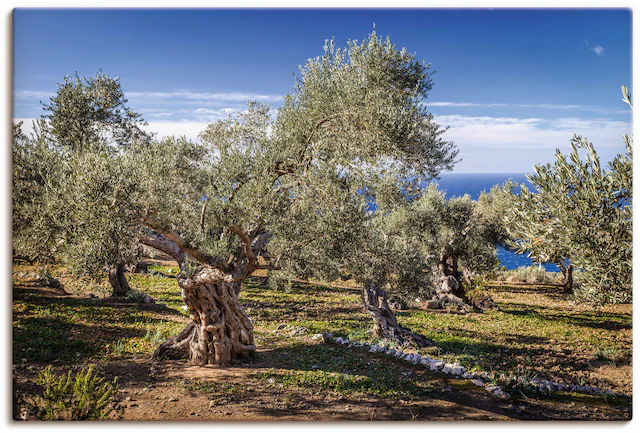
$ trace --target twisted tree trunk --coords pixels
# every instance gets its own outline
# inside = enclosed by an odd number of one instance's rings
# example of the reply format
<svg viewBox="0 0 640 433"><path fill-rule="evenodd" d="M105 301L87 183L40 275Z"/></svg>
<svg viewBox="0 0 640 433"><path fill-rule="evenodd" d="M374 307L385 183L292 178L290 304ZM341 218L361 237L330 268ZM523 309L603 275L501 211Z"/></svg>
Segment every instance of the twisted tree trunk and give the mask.
<svg viewBox="0 0 640 433"><path fill-rule="evenodd" d="M183 300L190 309L192 322L178 335L163 343L154 353L154 358L177 358L188 359L191 363L201 365L209 364L224 365L235 359L245 358L255 351L252 323L246 314L238 299L241 283L222 280L202 283L195 283L179 275L178 279L182 292Z"/></svg>
<svg viewBox="0 0 640 433"><path fill-rule="evenodd" d="M373 333L376 338L392 340L402 345L407 345L412 344L419 347L424 347L433 346L433 343L426 337L401 326L397 322L395 314L389 305L387 292L378 285L374 283L363 284L363 300L365 308L374 320L374 324Z"/></svg>
<svg viewBox="0 0 640 433"><path fill-rule="evenodd" d="M556 264L557 265L561 271L563 275L563 281L562 285L564 294L573 294L573 268L571 264L567 267L561 262Z"/></svg>
<svg viewBox="0 0 640 433"><path fill-rule="evenodd" d="M251 322L239 301L241 283L256 269L276 269L270 264L257 264L257 257L271 237L270 233L256 230L248 233L238 226L229 226L229 230L239 236L242 246L232 262L215 256L210 256L190 246L178 235L150 221L146 224L155 231L140 237L141 242L148 246L155 248L172 256L180 264L180 271L177 276L177 282L182 291L182 298L190 310L192 320L182 332L159 346L152 356L156 358L177 358L188 359L191 363L202 365L209 364L224 365L233 360L247 357L256 350Z"/></svg>
<svg viewBox="0 0 640 433"><path fill-rule="evenodd" d="M108 274L108 280L110 284L113 289L113 296L125 296L129 292L130 288L126 279L124 272L125 268L124 264L120 264L115 267L109 269Z"/></svg>

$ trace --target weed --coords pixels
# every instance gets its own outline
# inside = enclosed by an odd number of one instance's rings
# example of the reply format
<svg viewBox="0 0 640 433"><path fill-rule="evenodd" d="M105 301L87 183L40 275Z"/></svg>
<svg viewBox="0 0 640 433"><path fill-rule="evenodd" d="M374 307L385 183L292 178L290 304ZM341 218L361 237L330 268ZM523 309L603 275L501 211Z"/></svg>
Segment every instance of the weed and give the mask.
<svg viewBox="0 0 640 433"><path fill-rule="evenodd" d="M606 361L610 363L614 363L618 356L620 351L615 348L600 348L600 347L595 350L593 355L597 360Z"/></svg>
<svg viewBox="0 0 640 433"><path fill-rule="evenodd" d="M148 299L148 295L142 292L140 292L135 290L131 290L126 294L125 298L132 301L137 303L141 303L145 302L146 299Z"/></svg>
<svg viewBox="0 0 640 433"><path fill-rule="evenodd" d="M38 420L103 420L109 419L114 415L122 417L124 409L117 395L117 388L116 379L111 382L106 382L104 378L94 374L95 367L92 365L76 374L76 379L72 379L72 370L60 376L53 374L51 366L46 367L38 376L36 383L44 388L42 395L25 400L26 411Z"/></svg>

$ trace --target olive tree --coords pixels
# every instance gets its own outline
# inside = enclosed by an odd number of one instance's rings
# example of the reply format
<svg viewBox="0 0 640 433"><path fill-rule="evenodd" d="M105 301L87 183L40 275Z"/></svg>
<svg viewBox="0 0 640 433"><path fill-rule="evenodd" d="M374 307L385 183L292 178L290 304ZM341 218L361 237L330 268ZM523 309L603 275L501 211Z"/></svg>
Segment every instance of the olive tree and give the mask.
<svg viewBox="0 0 640 433"><path fill-rule="evenodd" d="M140 128L146 124L140 115L126 105L128 101L124 96L119 77L112 78L100 71L94 77L86 78L77 74L65 76L62 82L57 85L58 89L48 102L42 104L44 112L38 124L40 133L49 135L57 145L65 147L74 152L81 152L89 147L104 146L126 146L138 141L149 141L150 136Z"/></svg>
<svg viewBox="0 0 640 433"><path fill-rule="evenodd" d="M326 42L324 53L301 66L294 88L276 113L265 105L250 102L246 111L210 124L196 143L181 139L166 139L149 143L135 142L116 153L92 151L93 164L81 165L86 174L101 192L100 203L119 203L118 209L100 205L105 219L127 238L170 254L181 267L177 279L192 320L181 333L162 344L155 352L156 357L186 357L194 364L224 364L255 352L252 325L238 298L244 280L258 269L276 270L284 266L305 269L305 263L316 263L317 272L331 277L343 266L356 268L359 242L366 240L370 203L383 195L393 204L414 185L453 165L456 154L453 144L440 138L444 130L434 123L423 102L432 86L429 66L374 33L361 42L351 41L345 49L336 48L333 42ZM101 246L79 241L77 257L91 257L91 249L112 260L120 252L108 247L109 234L95 239ZM70 209L76 208L75 232L80 233L94 221L86 218L92 197L86 193L87 200L70 201ZM129 180L118 189L118 173L125 173ZM101 189L101 175L109 179Z"/></svg>
<svg viewBox="0 0 640 433"><path fill-rule="evenodd" d="M571 151L567 156L557 150L554 164L534 165L535 174L528 177L536 190L530 192L524 185L520 195L514 196L515 206L508 216L509 228L521 251L527 251L539 261L569 260L571 265L565 270L565 290L570 289L572 280L571 267L579 268L582 281L579 296L594 302L617 302L629 300L631 296L632 276L632 144L630 137L624 136L626 153L617 155L606 167L602 166L593 144L581 136L574 135L570 143ZM623 86L623 100L631 105L627 89Z"/></svg>
<svg viewBox="0 0 640 433"><path fill-rule="evenodd" d="M102 189L111 188L127 194L128 172L96 174L92 167L82 167L96 162L96 155L102 153L100 164L118 165L117 153L136 143L149 143L152 137L141 129L144 123L140 115L128 107L118 78L112 78L100 72L94 77L66 76L47 104L43 104L44 115L35 122L35 134L31 137L14 133L14 250L33 260L58 259L64 261L73 269L89 266L83 273L95 273L95 266L102 266L107 272L114 295L123 295L130 289L124 274L124 265L136 257L133 239L126 238L126 231L118 234L117 220L110 216L117 208L128 214L117 198L109 202L110 212L95 212L100 201L108 195ZM83 243L98 249L107 244L114 254L91 254L81 254L85 250L76 244L84 237ZM70 200L94 200L95 206L82 206ZM78 219L94 221L91 225L81 224L84 230L78 230ZM83 255L83 261L71 258L79 254ZM114 158L114 162L103 161L104 158ZM51 207L47 212L42 208Z"/></svg>
<svg viewBox="0 0 640 433"><path fill-rule="evenodd" d="M449 293L482 308L494 306L492 300L484 294L481 299L469 299L467 291L474 277L493 271L497 267L496 245L502 243L503 236L501 226L497 220L498 210L506 204L498 198L494 190L489 194L483 193L477 202L467 196L447 198L444 192L440 191L437 184L433 183L428 186L420 197L406 210L409 218L401 224L409 228L418 240L418 246L424 261L423 268L431 273L435 287L443 286L447 289L436 289L435 297L443 297L442 301L460 303L457 299L451 297Z"/></svg>
<svg viewBox="0 0 640 433"><path fill-rule="evenodd" d="M251 325L238 300L241 282L255 270L286 268L295 273L318 275L329 280L345 272L352 273L363 287L368 287L367 271L360 274L359 269L370 269L376 262L365 260L359 249L374 245L377 239L368 235L370 201L391 202L421 181L454 164L456 154L453 144L441 139L443 130L434 123L423 102L432 86L429 67L403 50L396 49L389 39L383 40L374 33L360 43L353 41L344 50L327 41L322 56L310 60L302 67L293 91L287 96L275 119L264 105L251 104L247 113L213 124L200 136L208 151L188 168L170 169L175 163L151 169L149 179L157 185L175 185L176 192L159 199L157 192L150 193L149 215L144 221L150 232L142 241L174 256L182 266L178 280L193 320L182 333L161 346L156 352L158 356L185 353L195 363L224 363L255 350ZM163 164L162 151L145 164ZM203 186L188 193L193 184Z"/></svg>

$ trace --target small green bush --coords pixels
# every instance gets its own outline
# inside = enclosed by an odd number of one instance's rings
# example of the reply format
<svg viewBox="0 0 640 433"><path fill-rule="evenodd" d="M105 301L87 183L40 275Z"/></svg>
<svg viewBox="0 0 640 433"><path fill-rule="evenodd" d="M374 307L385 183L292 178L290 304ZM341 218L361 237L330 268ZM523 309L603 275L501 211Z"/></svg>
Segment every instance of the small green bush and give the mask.
<svg viewBox="0 0 640 433"><path fill-rule="evenodd" d="M121 419L124 409L117 394L116 378L113 382L106 382L104 378L94 374L94 366L92 365L78 372L73 380L71 370L59 376L51 372L51 366L46 367L38 376L36 383L44 388L42 395L34 397L26 402L27 412L36 419L49 421L56 420L104 420L111 419L113 414Z"/></svg>
<svg viewBox="0 0 640 433"><path fill-rule="evenodd" d="M142 292L141 292L134 290L130 290L125 296L125 298L134 302L139 303L143 303L147 297L148 295Z"/></svg>

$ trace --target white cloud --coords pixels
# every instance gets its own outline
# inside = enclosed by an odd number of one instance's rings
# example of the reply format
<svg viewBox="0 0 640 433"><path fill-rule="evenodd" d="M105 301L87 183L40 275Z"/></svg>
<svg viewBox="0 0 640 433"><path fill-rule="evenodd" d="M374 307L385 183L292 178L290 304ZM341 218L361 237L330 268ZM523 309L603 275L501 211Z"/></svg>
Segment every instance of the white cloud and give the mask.
<svg viewBox="0 0 640 433"><path fill-rule="evenodd" d="M245 102L251 100L255 100L267 102L281 102L284 98L280 95L249 93L237 92L215 93L180 91L173 92L126 92L125 95L128 98L141 99L170 99L194 101L228 101Z"/></svg>
<svg viewBox="0 0 640 433"><path fill-rule="evenodd" d="M556 148L566 153L569 149L569 143L574 134L579 134L593 142L603 162L611 161L616 153L625 151L622 136L631 133L632 123L600 118L596 119L566 118L555 119L476 116L445 115L433 117L435 122L449 128L444 135L445 139L453 141L459 150L462 161L456 165L455 172L516 173L531 172L531 168L534 163L553 162ZM185 136L189 139L197 140L199 133L205 130L210 120L194 121L179 121L151 120L145 130L156 133L158 137L173 136ZM27 134L33 131L31 124L34 119L15 119L24 121L23 129ZM217 113L202 112L207 115Z"/></svg>
<svg viewBox="0 0 640 433"><path fill-rule="evenodd" d="M14 92L14 98L17 100L34 100L32 99L43 100L48 99L55 94L53 93L55 92L22 90Z"/></svg>
<svg viewBox="0 0 640 433"><path fill-rule="evenodd" d="M158 138L169 136L184 136L189 139L197 141L199 133L205 130L209 122L186 121L176 122L150 121L144 129L157 134Z"/></svg>
<svg viewBox="0 0 640 433"><path fill-rule="evenodd" d="M622 136L631 133L631 123L602 119L589 119L565 118L550 120L535 118L478 117L457 115L449 116L434 116L434 120L441 125L450 127L443 137L454 142L459 150L462 160L455 168L455 172L472 172L505 173L529 172L533 164L553 161L556 148L568 153L570 141L574 134L579 134L593 142L603 161L610 161L616 153L624 151Z"/></svg>
<svg viewBox="0 0 640 433"><path fill-rule="evenodd" d="M227 92L213 93L185 91L163 92L125 92L125 97L137 99L149 99L153 100L164 99L194 101L223 102L225 101L244 102L251 100L255 100L267 102L280 102L284 99L282 95L252 93L244 92ZM14 96L17 100L40 99L47 99L55 93L53 92L25 90L14 91Z"/></svg>
<svg viewBox="0 0 640 433"><path fill-rule="evenodd" d="M427 107L475 107L480 108L503 107L530 108L547 109L570 110L599 111L605 111L603 108L591 106L571 104L531 104L497 103L485 103L436 101L427 103Z"/></svg>
<svg viewBox="0 0 640 433"><path fill-rule="evenodd" d="M589 50L593 51L596 55L601 56L603 53L605 49L605 48L599 45L595 45L595 46L590 45L588 41L586 39L584 40L585 44Z"/></svg>
<svg viewBox="0 0 640 433"><path fill-rule="evenodd" d="M142 128L145 130L157 134L158 138L169 136L185 136L189 139L194 140L198 138L199 133L205 130L209 122L191 121L179 121L175 122L163 121L149 121L147 125ZM29 135L34 131L33 124L34 118L16 118L12 119L17 123L23 121L22 129L25 134Z"/></svg>

